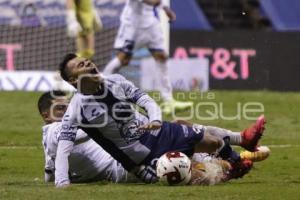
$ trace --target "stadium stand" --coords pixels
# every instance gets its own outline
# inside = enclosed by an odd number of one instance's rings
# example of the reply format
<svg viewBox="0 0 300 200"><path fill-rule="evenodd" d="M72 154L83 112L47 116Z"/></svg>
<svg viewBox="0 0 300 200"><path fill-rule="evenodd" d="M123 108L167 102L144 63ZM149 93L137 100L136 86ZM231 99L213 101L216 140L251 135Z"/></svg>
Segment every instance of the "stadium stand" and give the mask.
<svg viewBox="0 0 300 200"><path fill-rule="evenodd" d="M273 28L278 31L295 31L295 30L299 31L300 29L300 11L299 13L300 7L300 1L298 0L262 0L264 1L260 1L261 8L262 10L271 21Z"/></svg>
<svg viewBox="0 0 300 200"><path fill-rule="evenodd" d="M190 0L186 1L178 0L172 0L172 4L171 5L172 9L176 12L177 16L177 20L176 21L172 23L171 28L174 29L179 29L208 30L212 30L212 27L206 17L201 8L199 8L196 1L194 0Z"/></svg>
<svg viewBox="0 0 300 200"><path fill-rule="evenodd" d="M14 70L44 70L51 71L57 69L57 62L65 53L74 51L75 46L73 38L68 38L66 32L66 24L65 15L66 11L65 4L65 0L0 0L0 44L17 44L22 46L14 51ZM113 41L119 25L119 15L124 5L125 0L114 0L110 1L94 1L96 9L101 16L102 21L104 25L104 30L96 36L96 43L97 55L93 60L100 66L104 66L110 59L112 55ZM5 66L8 61L5 59L0 59L0 66ZM0 52L1 57L5 58L5 49Z"/></svg>
<svg viewBox="0 0 300 200"><path fill-rule="evenodd" d="M270 23L261 13L258 0L238 0L232 1L234 0L198 0L199 6L203 9L205 14L215 29L257 29L261 29L268 28Z"/></svg>

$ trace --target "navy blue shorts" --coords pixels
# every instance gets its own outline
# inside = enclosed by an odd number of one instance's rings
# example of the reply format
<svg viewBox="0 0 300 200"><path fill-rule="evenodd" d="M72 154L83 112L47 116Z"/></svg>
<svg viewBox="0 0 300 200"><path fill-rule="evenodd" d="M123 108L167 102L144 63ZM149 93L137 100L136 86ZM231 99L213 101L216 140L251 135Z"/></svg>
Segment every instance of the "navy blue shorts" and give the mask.
<svg viewBox="0 0 300 200"><path fill-rule="evenodd" d="M193 155L195 145L203 139L204 129L197 130L187 126L174 123L167 122L163 122L160 132L156 135L150 133L144 134L140 140L140 142L146 146L151 149L151 153L147 157L141 164L149 165L154 168L156 164L157 159L165 153L171 151L178 151L184 153L189 157Z"/></svg>

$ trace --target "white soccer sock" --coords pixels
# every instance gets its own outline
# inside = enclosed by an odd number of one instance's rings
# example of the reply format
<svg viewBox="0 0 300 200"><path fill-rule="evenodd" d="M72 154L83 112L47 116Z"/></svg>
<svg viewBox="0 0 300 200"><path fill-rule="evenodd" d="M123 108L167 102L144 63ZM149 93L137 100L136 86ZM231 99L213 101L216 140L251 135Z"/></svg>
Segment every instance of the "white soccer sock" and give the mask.
<svg viewBox="0 0 300 200"><path fill-rule="evenodd" d="M112 74L117 72L121 67L121 62L118 57L116 57L112 59L105 67L103 71L103 74L106 75Z"/></svg>
<svg viewBox="0 0 300 200"><path fill-rule="evenodd" d="M221 137L222 139L227 136L230 138L230 144L233 145L240 145L242 140L241 133L239 132L232 132L232 131L220 128L211 126L205 126L206 130L212 135L216 136L217 137Z"/></svg>
<svg viewBox="0 0 300 200"><path fill-rule="evenodd" d="M173 101L172 88L169 76L168 75L168 71L167 67L166 62L162 62L156 61L156 63L158 74L157 72L158 76L157 78L158 84L158 88L161 94L162 98L163 101L167 102L168 101Z"/></svg>

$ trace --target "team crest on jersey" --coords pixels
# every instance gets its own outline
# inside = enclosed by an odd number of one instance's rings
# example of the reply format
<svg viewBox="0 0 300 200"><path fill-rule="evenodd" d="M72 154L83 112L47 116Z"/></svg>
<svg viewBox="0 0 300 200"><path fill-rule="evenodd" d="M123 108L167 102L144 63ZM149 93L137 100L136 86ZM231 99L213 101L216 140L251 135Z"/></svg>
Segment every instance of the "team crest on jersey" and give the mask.
<svg viewBox="0 0 300 200"><path fill-rule="evenodd" d="M133 120L129 122L123 125L122 124L121 131L121 135L125 140L125 141L129 143L130 142L138 139L145 131L141 130L137 130L139 129L137 128L143 124L141 121L137 120Z"/></svg>

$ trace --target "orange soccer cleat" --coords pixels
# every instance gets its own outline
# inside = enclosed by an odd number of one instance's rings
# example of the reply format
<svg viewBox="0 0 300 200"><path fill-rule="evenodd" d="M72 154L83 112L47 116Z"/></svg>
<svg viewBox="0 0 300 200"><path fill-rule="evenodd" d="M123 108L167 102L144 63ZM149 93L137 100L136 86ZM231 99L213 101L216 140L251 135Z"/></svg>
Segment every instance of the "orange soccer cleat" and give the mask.
<svg viewBox="0 0 300 200"><path fill-rule="evenodd" d="M257 147L257 151L255 152L246 151L242 151L240 154L241 159L244 160L250 160L254 162L262 161L268 158L270 154L270 149L266 146L259 146L261 147Z"/></svg>
<svg viewBox="0 0 300 200"><path fill-rule="evenodd" d="M257 146L260 139L263 134L265 127L266 121L264 115L261 115L257 120L256 122L246 129L241 133L242 138L241 147L245 148L247 150L252 152L257 151Z"/></svg>

